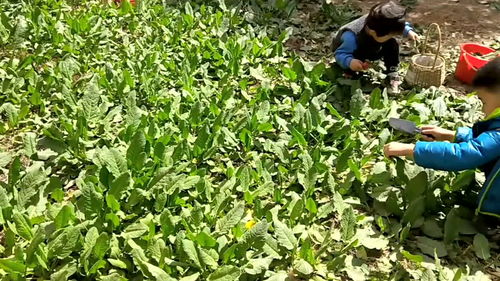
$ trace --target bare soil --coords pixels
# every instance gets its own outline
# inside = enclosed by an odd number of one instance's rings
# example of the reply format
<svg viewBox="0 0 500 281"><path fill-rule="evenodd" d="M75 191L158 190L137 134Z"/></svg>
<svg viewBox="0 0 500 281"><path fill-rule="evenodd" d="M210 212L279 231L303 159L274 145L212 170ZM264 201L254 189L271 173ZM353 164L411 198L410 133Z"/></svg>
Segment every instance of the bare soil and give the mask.
<svg viewBox="0 0 500 281"><path fill-rule="evenodd" d="M443 33L443 42L446 47L455 47L462 43L471 42L478 43L489 44L496 38L500 38L500 33L499 29L500 23L500 12L489 5L494 1L472 0L417 0L414 7L411 7L408 16L408 20L414 24L421 27L425 27L432 23L436 23L440 25ZM371 6L381 1L373 0L356 0L353 2L361 7L364 12L368 12Z"/></svg>

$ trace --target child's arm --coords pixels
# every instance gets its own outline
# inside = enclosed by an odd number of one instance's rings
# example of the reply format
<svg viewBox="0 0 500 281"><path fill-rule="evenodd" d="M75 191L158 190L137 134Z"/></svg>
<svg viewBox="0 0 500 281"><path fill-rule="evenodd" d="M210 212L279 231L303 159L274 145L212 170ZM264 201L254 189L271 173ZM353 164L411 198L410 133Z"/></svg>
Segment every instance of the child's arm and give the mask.
<svg viewBox="0 0 500 281"><path fill-rule="evenodd" d="M478 138L472 139L468 141L459 143L439 142L417 142L417 144L406 144L394 142L387 144L384 148L384 154L388 157L396 156L409 157L413 157L416 163L422 167L448 171L458 171L476 168L488 163L496 159L500 158L500 132L495 131L481 134Z"/></svg>
<svg viewBox="0 0 500 281"><path fill-rule="evenodd" d="M342 68L346 69L350 69L351 63L354 58L353 54L357 47L357 41L355 33L351 31L345 31L340 38L342 42L335 52L335 57L336 61Z"/></svg>
<svg viewBox="0 0 500 281"><path fill-rule="evenodd" d="M500 158L500 133L496 132L487 132L482 134L478 137L461 143L435 142L417 142L414 149L413 154L416 164L423 167L449 171L457 171L477 168L494 160Z"/></svg>
<svg viewBox="0 0 500 281"><path fill-rule="evenodd" d="M412 23L406 22L405 24L405 28L403 34L404 37L407 37L411 39L412 40L416 41L420 39L420 37L414 30L411 24Z"/></svg>
<svg viewBox="0 0 500 281"><path fill-rule="evenodd" d="M414 30L411 24L412 23L407 22L405 24L405 28L403 34L404 37L407 37L411 31L415 31Z"/></svg>
<svg viewBox="0 0 500 281"><path fill-rule="evenodd" d="M454 142L456 133L455 131L448 130L437 126L431 125L425 125L421 127L421 133L424 140L429 141L445 141Z"/></svg>
<svg viewBox="0 0 500 281"><path fill-rule="evenodd" d="M456 131L447 130L433 125L425 125L421 127L422 133L424 140L429 141L442 141L457 142L457 143L461 142L465 142L469 141L473 139L473 133L471 128L463 127L458 128ZM432 136L432 138L427 137L428 135Z"/></svg>
<svg viewBox="0 0 500 281"><path fill-rule="evenodd" d="M455 138L454 141L458 143L461 142L465 142L469 141L473 139L473 132L471 128L465 127L459 127L456 132Z"/></svg>

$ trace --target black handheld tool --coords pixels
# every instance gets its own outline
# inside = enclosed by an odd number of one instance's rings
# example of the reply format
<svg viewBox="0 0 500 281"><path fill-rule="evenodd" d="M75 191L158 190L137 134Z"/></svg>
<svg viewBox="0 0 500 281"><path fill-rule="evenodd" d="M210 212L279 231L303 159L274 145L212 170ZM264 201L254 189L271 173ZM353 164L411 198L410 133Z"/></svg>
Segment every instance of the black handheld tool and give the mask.
<svg viewBox="0 0 500 281"><path fill-rule="evenodd" d="M416 126L417 125L413 122L406 120L394 118L390 118L389 121L389 125L395 129L408 134L414 135L421 134L422 130ZM432 135L426 135L427 137L434 138Z"/></svg>

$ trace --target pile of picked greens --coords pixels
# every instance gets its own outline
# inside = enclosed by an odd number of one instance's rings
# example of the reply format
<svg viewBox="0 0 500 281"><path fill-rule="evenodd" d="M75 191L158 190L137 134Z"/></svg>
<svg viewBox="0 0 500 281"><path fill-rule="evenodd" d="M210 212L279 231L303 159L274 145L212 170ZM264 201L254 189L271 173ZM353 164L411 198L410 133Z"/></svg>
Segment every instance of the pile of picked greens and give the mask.
<svg viewBox="0 0 500 281"><path fill-rule="evenodd" d="M98 0L73 1L58 0L0 1L0 275L3 280L336 280L488 280L487 272L496 267L498 248L475 230L471 223L477 182L474 171L455 174L424 170L408 160L383 158L382 146L390 140L416 141L387 128L389 116L450 127L469 125L480 117L476 97L454 96L438 89L416 90L399 97L388 97L385 90L376 89L369 95L361 93L359 81L341 80L341 73L329 65L305 61L283 48L291 30L275 33L276 29L248 22L248 9L243 4L205 1L138 1L135 7L126 2L119 6ZM274 1L285 13L294 11L280 1Z"/></svg>

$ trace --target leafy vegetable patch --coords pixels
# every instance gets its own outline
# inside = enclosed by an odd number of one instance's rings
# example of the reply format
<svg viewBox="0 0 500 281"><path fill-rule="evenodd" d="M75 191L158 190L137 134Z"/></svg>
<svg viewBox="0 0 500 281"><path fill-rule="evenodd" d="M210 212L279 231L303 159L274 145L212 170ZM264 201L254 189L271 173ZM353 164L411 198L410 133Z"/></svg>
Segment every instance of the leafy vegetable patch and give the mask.
<svg viewBox="0 0 500 281"><path fill-rule="evenodd" d="M275 29L249 23L243 8L227 4L189 1L179 6L158 1L138 1L135 7L126 1L119 7L105 5L100 1L68 1L46 0L33 3L0 2L1 149L0 154L0 274L4 280L291 280L376 280L421 278L431 280L483 280L483 262L496 254L496 248L470 224L471 210L455 206L460 198L471 198L474 172L453 175L420 169L408 161L383 159L381 149L389 140L406 138L387 129L389 117L400 117L421 123L438 123L450 126L471 124L477 117L478 101L473 97L456 97L433 88L394 99L378 88L367 96L360 91L359 82L340 80L338 71L325 64L307 62L289 52L282 46L292 31L288 29L274 35Z"/></svg>

